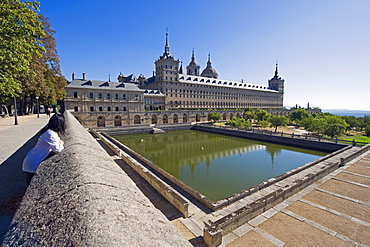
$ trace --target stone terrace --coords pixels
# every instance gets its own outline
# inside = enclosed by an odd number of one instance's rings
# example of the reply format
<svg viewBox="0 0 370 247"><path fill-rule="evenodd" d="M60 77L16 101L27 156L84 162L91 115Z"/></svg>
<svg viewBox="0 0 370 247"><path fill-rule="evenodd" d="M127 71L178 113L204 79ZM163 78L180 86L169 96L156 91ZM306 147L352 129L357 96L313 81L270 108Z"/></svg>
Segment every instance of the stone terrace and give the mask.
<svg viewBox="0 0 370 247"><path fill-rule="evenodd" d="M281 246L286 245L315 246L366 246L370 244L370 220L368 216L370 212L370 196L369 192L370 178L370 152L367 153L338 169L263 213L222 237L222 242L220 246ZM182 218L180 213L175 209L144 180L139 176L119 157L112 153L112 157L129 175L154 204L161 210L194 246L206 246L203 240L204 222L210 220L215 221L233 212L244 205L246 201L242 200L214 212L204 207L190 203L189 210L190 218ZM360 148L354 148L345 151L343 155L348 157Z"/></svg>

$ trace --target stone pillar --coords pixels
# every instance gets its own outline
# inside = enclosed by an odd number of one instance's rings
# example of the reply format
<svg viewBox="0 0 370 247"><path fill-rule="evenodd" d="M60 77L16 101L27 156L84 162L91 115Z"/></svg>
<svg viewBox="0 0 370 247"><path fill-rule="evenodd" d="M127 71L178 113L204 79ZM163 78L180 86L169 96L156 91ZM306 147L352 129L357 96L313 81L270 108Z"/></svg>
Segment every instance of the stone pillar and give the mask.
<svg viewBox="0 0 370 247"><path fill-rule="evenodd" d="M210 247L214 247L219 246L222 242L222 229L219 229L215 226L211 227L207 222L204 222L205 226L203 232L203 239L206 244Z"/></svg>

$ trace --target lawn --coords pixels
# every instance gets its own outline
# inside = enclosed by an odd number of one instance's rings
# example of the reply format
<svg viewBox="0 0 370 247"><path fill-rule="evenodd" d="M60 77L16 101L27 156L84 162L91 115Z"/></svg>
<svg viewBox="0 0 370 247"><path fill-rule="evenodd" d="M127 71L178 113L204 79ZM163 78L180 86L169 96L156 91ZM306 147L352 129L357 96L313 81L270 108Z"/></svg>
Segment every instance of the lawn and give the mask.
<svg viewBox="0 0 370 247"><path fill-rule="evenodd" d="M354 138L356 142L365 142L370 143L370 137L365 136L361 135L357 135L353 136L350 136L352 137L346 136L345 136L341 138L338 139L348 140L352 141Z"/></svg>

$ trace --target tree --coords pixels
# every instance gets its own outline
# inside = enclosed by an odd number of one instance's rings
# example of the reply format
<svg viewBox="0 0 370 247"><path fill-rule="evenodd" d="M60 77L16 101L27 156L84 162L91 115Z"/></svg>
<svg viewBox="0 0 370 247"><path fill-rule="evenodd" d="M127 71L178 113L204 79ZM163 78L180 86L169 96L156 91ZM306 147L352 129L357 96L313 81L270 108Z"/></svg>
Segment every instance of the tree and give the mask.
<svg viewBox="0 0 370 247"><path fill-rule="evenodd" d="M51 26L47 18L40 14L39 19L42 23L45 34L42 40L42 46L45 47L41 57L37 56L33 56L32 62L30 66L31 74L25 77L20 77L20 82L22 86L22 99L19 103L23 106L21 114L26 112L27 104L33 104L37 95L40 97L40 102L47 105L56 105L57 100L63 98L65 93L64 88L67 85L66 80L62 75L59 63L59 58L57 53L56 44L54 36L55 31L51 29Z"/></svg>
<svg viewBox="0 0 370 247"><path fill-rule="evenodd" d="M238 128L246 128L248 129L252 127L252 123L249 121L242 118L237 117L233 117L230 121L226 122L226 126L227 125Z"/></svg>
<svg viewBox="0 0 370 247"><path fill-rule="evenodd" d="M270 126L270 122L266 121L261 121L257 123L263 128L266 128Z"/></svg>
<svg viewBox="0 0 370 247"><path fill-rule="evenodd" d="M369 116L366 116L358 118L359 122L359 127L361 132L365 127L370 124L370 118Z"/></svg>
<svg viewBox="0 0 370 247"><path fill-rule="evenodd" d="M359 118L357 118L353 116L342 116L341 118L345 120L348 124L349 125L348 129L358 128L360 123L358 119Z"/></svg>
<svg viewBox="0 0 370 247"><path fill-rule="evenodd" d="M370 125L367 125L365 128L365 135L368 137L370 137Z"/></svg>
<svg viewBox="0 0 370 247"><path fill-rule="evenodd" d="M348 126L349 126L346 122L345 120L338 116L334 115L330 116L326 116L325 118L326 122L324 129L324 134L329 136L332 138L336 136L339 136L345 133Z"/></svg>
<svg viewBox="0 0 370 247"><path fill-rule="evenodd" d="M276 132L278 127L281 126L285 127L289 123L289 119L287 117L283 116L277 116L273 115L273 116L269 118L269 120L272 126L275 127L275 132Z"/></svg>
<svg viewBox="0 0 370 247"><path fill-rule="evenodd" d="M223 117L218 113L214 112L210 112L212 113L209 113L208 118L209 121L212 120L216 122L217 121L221 119Z"/></svg>
<svg viewBox="0 0 370 247"><path fill-rule="evenodd" d="M295 110L290 114L290 117L291 121L296 121L297 123L304 119L305 118L309 117L310 115L306 110L302 108L299 108Z"/></svg>
<svg viewBox="0 0 370 247"><path fill-rule="evenodd" d="M320 117L316 117L311 116L303 119L302 118L301 124L305 129L311 132L322 133L323 133L325 126L326 122L324 118Z"/></svg>
<svg viewBox="0 0 370 247"><path fill-rule="evenodd" d="M272 115L270 114L265 110L261 109L257 109L255 112L256 117L258 121L261 121L268 120L268 118Z"/></svg>
<svg viewBox="0 0 370 247"><path fill-rule="evenodd" d="M43 40L43 45L46 51L43 55L42 60L48 65L48 69L45 74L45 80L47 84L51 89L50 94L44 99L45 103L50 104L56 104L56 101L64 98L65 94L64 88L67 84L67 80L65 78L61 73L60 62L56 47L56 42L54 37L55 31L51 29L51 25L46 17L40 14L39 18L43 24L44 32L45 30L46 35Z"/></svg>
<svg viewBox="0 0 370 247"><path fill-rule="evenodd" d="M247 110L249 111L245 111L243 115L243 117L244 119L252 121L252 120L256 118L255 112L252 110L253 111Z"/></svg>
<svg viewBox="0 0 370 247"><path fill-rule="evenodd" d="M21 93L21 87L18 82L18 80L21 76L26 77L30 71L30 65L33 56L40 56L44 49L41 45L42 43L41 38L43 38L45 34L42 27L42 23L38 19L38 14L35 12L38 11L39 3L35 1L20 2L20 0L2 0L0 4L0 61L0 101L5 102L10 98Z"/></svg>

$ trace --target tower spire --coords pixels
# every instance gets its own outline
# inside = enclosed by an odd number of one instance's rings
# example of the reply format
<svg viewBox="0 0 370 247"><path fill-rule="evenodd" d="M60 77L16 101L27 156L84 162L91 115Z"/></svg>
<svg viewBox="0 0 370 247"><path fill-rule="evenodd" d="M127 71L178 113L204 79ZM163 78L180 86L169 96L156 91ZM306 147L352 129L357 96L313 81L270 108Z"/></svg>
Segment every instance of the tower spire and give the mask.
<svg viewBox="0 0 370 247"><path fill-rule="evenodd" d="M168 39L168 27L166 30L166 39L165 43L164 52L162 56L161 55L160 59L173 59L173 58L170 53L170 49Z"/></svg>
<svg viewBox="0 0 370 247"><path fill-rule="evenodd" d="M276 61L275 77L277 78L278 76L278 61Z"/></svg>
<svg viewBox="0 0 370 247"><path fill-rule="evenodd" d="M166 37L165 50L165 54L170 54L169 51L168 36L168 32L166 32Z"/></svg>
<svg viewBox="0 0 370 247"><path fill-rule="evenodd" d="M191 61L187 67L186 68L187 70L187 74L190 75L194 75L198 76L199 74L200 67L196 62L195 60L194 47L192 51Z"/></svg>
<svg viewBox="0 0 370 247"><path fill-rule="evenodd" d="M211 56L209 51L208 58L207 67L212 67L211 59L210 56Z"/></svg>

